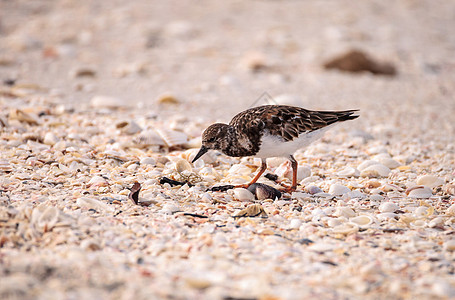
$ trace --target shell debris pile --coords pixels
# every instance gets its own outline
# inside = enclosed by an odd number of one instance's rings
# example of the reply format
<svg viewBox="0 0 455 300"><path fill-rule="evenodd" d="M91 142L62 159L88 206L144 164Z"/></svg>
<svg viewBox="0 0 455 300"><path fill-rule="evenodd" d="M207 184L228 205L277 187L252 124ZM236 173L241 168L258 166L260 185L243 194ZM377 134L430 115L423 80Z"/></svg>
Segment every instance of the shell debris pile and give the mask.
<svg viewBox="0 0 455 300"><path fill-rule="evenodd" d="M73 110L55 113L52 103L27 101L19 103L1 101L1 110L10 112L0 133L0 217L2 258L0 296L28 293L30 286L39 286L46 294L58 286L63 294L66 285L85 286L95 280L97 292L111 296L137 292L143 283L163 296L196 294L202 290L207 293L261 297L268 294L285 295L305 281L331 289L343 288L341 295L374 295L378 284L387 295L454 293L453 266L455 251L453 234L455 230L454 177L453 169L437 165L433 158L415 159L407 164L403 153L394 148L379 149L375 139L352 147L324 141L294 155L305 172L297 192L282 195L273 188L279 185L263 176L251 189L236 189L223 192L205 192L215 184L236 184L250 181L258 168L254 158L234 159L210 153L193 166L190 162L197 150L184 144L195 136L180 130L174 141L181 141L181 148L169 148L170 128L163 137L162 130L156 130L147 147L130 142L142 134L164 126L169 120L129 120L120 111L110 114ZM288 182L286 163L272 161L268 172L277 173L278 181ZM136 180L141 186L134 202L127 199ZM160 177L183 181L182 185L160 184ZM81 276L89 270L97 277L89 278ZM272 284L276 279L284 282L278 288ZM445 156L441 147L434 157ZM104 288L120 284L126 288ZM447 166L455 163L446 156ZM245 285L243 280L259 282ZM171 287L176 284L181 288L177 291Z"/></svg>

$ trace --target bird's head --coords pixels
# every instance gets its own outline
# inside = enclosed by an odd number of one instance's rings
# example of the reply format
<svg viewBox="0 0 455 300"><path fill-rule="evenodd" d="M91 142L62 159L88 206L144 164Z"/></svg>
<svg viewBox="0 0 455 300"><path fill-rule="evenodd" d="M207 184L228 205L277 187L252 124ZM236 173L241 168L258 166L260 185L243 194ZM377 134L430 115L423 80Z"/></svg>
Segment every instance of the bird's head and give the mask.
<svg viewBox="0 0 455 300"><path fill-rule="evenodd" d="M225 146L226 141L225 137L228 131L229 125L221 123L216 123L211 125L203 132L202 137L202 146L197 154L194 158L192 162L193 163L203 155L210 149L218 150L222 150Z"/></svg>

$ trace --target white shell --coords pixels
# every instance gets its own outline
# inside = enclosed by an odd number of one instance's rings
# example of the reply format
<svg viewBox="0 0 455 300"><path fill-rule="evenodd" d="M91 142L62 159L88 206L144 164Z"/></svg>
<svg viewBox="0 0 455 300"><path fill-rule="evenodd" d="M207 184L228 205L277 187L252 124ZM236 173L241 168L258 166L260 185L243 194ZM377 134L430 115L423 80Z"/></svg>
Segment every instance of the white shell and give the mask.
<svg viewBox="0 0 455 300"><path fill-rule="evenodd" d="M348 222L349 223L344 223L333 228L333 233L344 234L346 235L349 234L355 233L359 231L359 227L357 224Z"/></svg>
<svg viewBox="0 0 455 300"><path fill-rule="evenodd" d="M41 205L33 209L31 217L31 222L35 227L36 229L41 231L43 230L47 231L53 228L57 222L59 218L59 211L56 207L52 207L52 206L47 207L43 205Z"/></svg>
<svg viewBox="0 0 455 300"><path fill-rule="evenodd" d="M337 175L341 177L346 177L359 176L360 174L360 172L355 168L347 166L338 172Z"/></svg>
<svg viewBox="0 0 455 300"><path fill-rule="evenodd" d="M351 190L347 187L343 185L339 184L333 184L330 186L329 193L335 196L340 196L350 192Z"/></svg>
<svg viewBox="0 0 455 300"><path fill-rule="evenodd" d="M408 197L413 198L422 199L426 198L430 198L433 194L432 195L432 191L430 188L423 186L417 186L409 190L409 192Z"/></svg>
<svg viewBox="0 0 455 300"><path fill-rule="evenodd" d="M127 106L127 102L122 99L108 96L99 95L93 97L90 102L90 105L95 108L108 108L112 109L125 107Z"/></svg>
<svg viewBox="0 0 455 300"><path fill-rule="evenodd" d="M311 176L311 168L308 166L298 166L297 173L297 180L300 181L307 177Z"/></svg>
<svg viewBox="0 0 455 300"><path fill-rule="evenodd" d="M444 224L444 218L440 217L437 217L435 218L428 223L429 227L434 228L432 227L443 226Z"/></svg>
<svg viewBox="0 0 455 300"><path fill-rule="evenodd" d="M299 219L291 219L289 226L290 229L299 229L302 224L302 221Z"/></svg>
<svg viewBox="0 0 455 300"><path fill-rule="evenodd" d="M241 175L246 176L251 174L252 172L252 170L248 167L242 164L235 164L231 166L231 167L228 171L229 174L232 175Z"/></svg>
<svg viewBox="0 0 455 300"><path fill-rule="evenodd" d="M360 174L361 177L386 177L389 175L390 171L390 169L384 165L378 163L378 164L371 165L362 170Z"/></svg>
<svg viewBox="0 0 455 300"><path fill-rule="evenodd" d="M382 213L385 213L394 212L400 209L400 207L396 204L392 202L384 202L386 203L382 203L379 207L379 211Z"/></svg>
<svg viewBox="0 0 455 300"><path fill-rule="evenodd" d="M150 157L145 157L141 159L140 162L141 165L154 165L156 164L156 160L154 158Z"/></svg>
<svg viewBox="0 0 455 300"><path fill-rule="evenodd" d="M374 157L374 160L386 166L391 169L393 169L399 167L401 164L397 161L390 157L390 155L386 153L382 153L377 155Z"/></svg>
<svg viewBox="0 0 455 300"><path fill-rule="evenodd" d="M455 239L452 239L444 242L444 246L443 246L446 251L455 251Z"/></svg>
<svg viewBox="0 0 455 300"><path fill-rule="evenodd" d="M455 216L455 204L453 204L449 207L448 207L445 213L447 215L451 216Z"/></svg>
<svg viewBox="0 0 455 300"><path fill-rule="evenodd" d="M52 146L56 144L59 140L56 135L51 132L47 132L44 137L43 142L44 144Z"/></svg>
<svg viewBox="0 0 455 300"><path fill-rule="evenodd" d="M444 184L444 180L436 176L430 175L423 175L418 178L416 182L418 184L416 185L421 185L425 186L429 188L432 188L443 185Z"/></svg>
<svg viewBox="0 0 455 300"><path fill-rule="evenodd" d="M80 207L85 207L89 209L94 209L100 211L104 211L111 212L115 211L115 208L101 201L91 198L86 197L82 197L77 199L76 204Z"/></svg>
<svg viewBox="0 0 455 300"><path fill-rule="evenodd" d="M162 138L165 142L167 146L171 147L186 144L188 141L188 137L186 133L179 131L168 129L156 129L157 132Z"/></svg>
<svg viewBox="0 0 455 300"><path fill-rule="evenodd" d="M254 196L251 192L246 189L242 188L238 188L234 189L234 197L241 201L254 201L255 197Z"/></svg>
<svg viewBox="0 0 455 300"><path fill-rule="evenodd" d="M373 217L372 217L368 215L360 215L350 219L350 222L352 222L356 224L360 227L363 228L373 224L374 220Z"/></svg>
<svg viewBox="0 0 455 300"><path fill-rule="evenodd" d="M90 187L94 187L107 186L108 184L107 180L104 178L100 176L95 176L91 178L87 185Z"/></svg>
<svg viewBox="0 0 455 300"><path fill-rule="evenodd" d="M307 189L308 193L312 195L323 192L320 188L314 185L311 185L307 187Z"/></svg>
<svg viewBox="0 0 455 300"><path fill-rule="evenodd" d="M152 130L147 130L142 132L133 138L133 143L137 146L141 147L145 147L155 145L162 146L166 145L165 141L164 140L156 131Z"/></svg>
<svg viewBox="0 0 455 300"><path fill-rule="evenodd" d="M174 165L177 172L181 173L185 171L192 171L192 167L190 163L187 160L183 159L179 159L174 162Z"/></svg>
<svg viewBox="0 0 455 300"><path fill-rule="evenodd" d="M356 216L355 212L349 207L337 207L335 213L332 215L336 216L341 217L351 218Z"/></svg>
<svg viewBox="0 0 455 300"><path fill-rule="evenodd" d="M142 131L142 129L135 121L131 120L126 120L128 121L121 121L116 123L115 126L121 133L129 135L132 135Z"/></svg>
<svg viewBox="0 0 455 300"><path fill-rule="evenodd" d="M360 171L362 171L368 167L369 167L373 165L379 164L380 163L374 160L367 160L363 162L356 168Z"/></svg>
<svg viewBox="0 0 455 300"><path fill-rule="evenodd" d="M383 212L385 213L381 213L377 215L377 218L382 221L382 220L395 219L396 219L398 215L394 213L390 212Z"/></svg>
<svg viewBox="0 0 455 300"><path fill-rule="evenodd" d="M288 161L283 162L280 166L275 169L274 173L279 176L279 177L284 178L292 179L293 173L290 161L286 160Z"/></svg>

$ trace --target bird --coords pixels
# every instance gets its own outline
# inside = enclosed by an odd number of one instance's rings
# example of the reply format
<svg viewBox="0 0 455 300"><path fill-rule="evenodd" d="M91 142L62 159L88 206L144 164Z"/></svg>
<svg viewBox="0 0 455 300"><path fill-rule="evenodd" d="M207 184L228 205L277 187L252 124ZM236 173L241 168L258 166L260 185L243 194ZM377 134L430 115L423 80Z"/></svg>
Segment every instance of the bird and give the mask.
<svg viewBox="0 0 455 300"><path fill-rule="evenodd" d="M358 118L358 109L338 111L322 111L310 110L295 106L281 105L264 105L247 109L234 116L229 124L215 123L206 128L202 135L202 145L192 161L193 163L210 150L217 150L228 156L235 157L256 157L261 159L261 165L257 174L249 183L235 186L246 188L255 183L267 169L266 159L272 157L285 157L290 161L292 169L292 185L284 188L284 192L292 192L297 190L297 173L298 163L293 155L298 150L307 146L322 136L331 127L341 122Z"/></svg>

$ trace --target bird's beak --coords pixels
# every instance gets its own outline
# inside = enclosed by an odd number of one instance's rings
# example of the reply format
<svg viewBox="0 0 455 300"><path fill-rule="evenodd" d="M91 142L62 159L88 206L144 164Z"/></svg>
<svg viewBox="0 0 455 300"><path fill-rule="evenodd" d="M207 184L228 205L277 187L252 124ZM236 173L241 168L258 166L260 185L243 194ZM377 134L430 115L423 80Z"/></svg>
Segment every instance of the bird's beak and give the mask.
<svg viewBox="0 0 455 300"><path fill-rule="evenodd" d="M202 145L199 151L192 161L192 163L193 163L207 152L209 149L203 145Z"/></svg>

